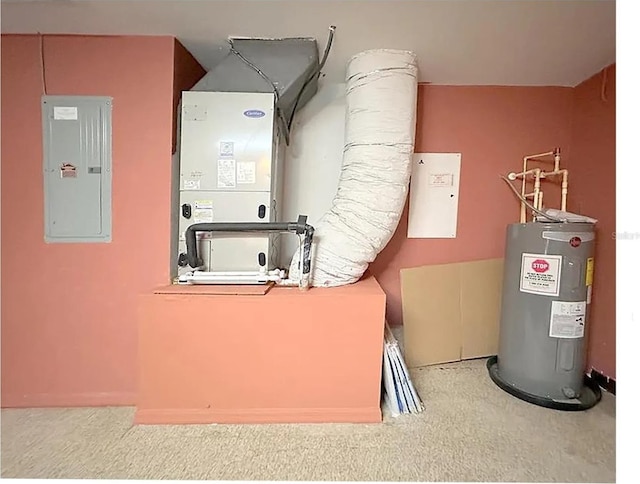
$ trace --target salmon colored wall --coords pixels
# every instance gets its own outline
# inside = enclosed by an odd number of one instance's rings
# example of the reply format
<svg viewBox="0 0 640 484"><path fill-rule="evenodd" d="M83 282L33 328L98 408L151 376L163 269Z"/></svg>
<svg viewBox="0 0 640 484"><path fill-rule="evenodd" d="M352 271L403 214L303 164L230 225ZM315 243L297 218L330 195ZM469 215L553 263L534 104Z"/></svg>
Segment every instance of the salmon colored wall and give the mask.
<svg viewBox="0 0 640 484"><path fill-rule="evenodd" d="M616 229L616 86L616 69L614 64L581 84L574 89L571 153L569 160L570 177L569 194L574 203L577 211L598 219L593 295L590 319L589 348L589 366L615 380L616 358L616 254L614 233Z"/></svg>
<svg viewBox="0 0 640 484"><path fill-rule="evenodd" d="M47 93L54 95L96 95L113 97L113 203L112 243L44 244L41 114L40 105L43 83L40 37L36 36L2 36L2 195L1 204L2 228L2 406L133 404L135 399L137 333L136 310L137 295L169 280L167 257L170 241L170 184L174 67L174 39L170 37L122 37L44 36L43 48Z"/></svg>
<svg viewBox="0 0 640 484"><path fill-rule="evenodd" d="M569 146L571 136L572 89L556 87L526 87L442 86L420 85L418 93L418 115L416 137L416 152L458 152L462 154L457 238L453 239L407 239L407 211L406 207L395 235L371 266L371 272L376 276L387 295L387 318L391 324L402 324L399 269L408 267L503 257L506 225L519 220L519 201L499 176L519 168L525 155ZM545 200L553 196L545 190Z"/></svg>
<svg viewBox="0 0 640 484"><path fill-rule="evenodd" d="M113 96L113 242L106 244L44 244L43 235L42 147L40 101L43 81L40 37L2 35L2 202L2 406L133 404L136 390L136 296L169 280L171 162L177 93L192 86L204 71L172 37L117 37L45 36L43 48L48 94ZM615 162L614 88L615 68L609 70L608 103L600 102L600 77L596 76L576 88L420 86L416 152L462 152L458 238L451 240L406 239L407 211L403 215L396 235L370 268L387 294L387 317L392 324L402 323L399 268L432 264L502 257L506 225L518 219L518 202L498 175L517 168L523 155L561 146L572 165L569 208L600 218L590 355L593 366L608 375L615 375L614 244L605 235L614 231L614 171L599 178L607 189L595 195L593 173L597 163Z"/></svg>

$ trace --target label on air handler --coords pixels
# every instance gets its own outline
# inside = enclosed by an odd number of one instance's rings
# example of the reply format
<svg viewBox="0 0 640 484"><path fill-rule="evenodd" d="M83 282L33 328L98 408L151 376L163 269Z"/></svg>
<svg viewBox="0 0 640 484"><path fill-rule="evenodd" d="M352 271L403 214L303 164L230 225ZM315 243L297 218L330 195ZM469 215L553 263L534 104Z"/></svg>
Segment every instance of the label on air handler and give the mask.
<svg viewBox="0 0 640 484"><path fill-rule="evenodd" d="M560 291L560 282L562 262L562 256L558 255L550 255L523 253L521 264L520 291L526 293L550 296L558 296Z"/></svg>

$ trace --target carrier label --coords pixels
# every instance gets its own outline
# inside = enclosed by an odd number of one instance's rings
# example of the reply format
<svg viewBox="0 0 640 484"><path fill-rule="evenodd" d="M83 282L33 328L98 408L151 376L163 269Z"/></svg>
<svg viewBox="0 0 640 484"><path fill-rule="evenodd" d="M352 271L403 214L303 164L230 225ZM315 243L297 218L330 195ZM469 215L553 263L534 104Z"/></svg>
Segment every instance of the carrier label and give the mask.
<svg viewBox="0 0 640 484"><path fill-rule="evenodd" d="M562 256L556 255L533 254L523 253L522 255L520 285L520 291L526 293L553 296L559 296Z"/></svg>
<svg viewBox="0 0 640 484"><path fill-rule="evenodd" d="M549 336L553 338L576 339L583 337L586 320L586 301L574 302L552 301L551 310L550 325Z"/></svg>
<svg viewBox="0 0 640 484"><path fill-rule="evenodd" d="M259 118L264 117L266 113L263 111L256 109L252 109L244 111L244 116L251 118Z"/></svg>

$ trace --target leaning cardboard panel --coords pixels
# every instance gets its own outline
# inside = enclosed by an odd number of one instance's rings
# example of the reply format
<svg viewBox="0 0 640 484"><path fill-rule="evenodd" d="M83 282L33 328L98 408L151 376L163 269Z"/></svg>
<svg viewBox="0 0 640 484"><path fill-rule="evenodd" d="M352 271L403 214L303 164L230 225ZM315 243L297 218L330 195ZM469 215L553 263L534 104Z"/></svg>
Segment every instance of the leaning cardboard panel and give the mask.
<svg viewBox="0 0 640 484"><path fill-rule="evenodd" d="M503 273L503 259L494 259L459 264L461 277L460 296L462 323L462 342L461 359L480 358L497 354L498 348L501 300Z"/></svg>
<svg viewBox="0 0 640 484"><path fill-rule="evenodd" d="M458 360L460 356L460 342L462 338L461 313L459 304L460 286L459 269L450 265L435 265L401 270L401 282L405 353L407 365L411 367Z"/></svg>
<svg viewBox="0 0 640 484"><path fill-rule="evenodd" d="M503 259L493 259L480 261L419 267L401 270L403 317L407 366L413 367L487 356L497 353Z"/></svg>

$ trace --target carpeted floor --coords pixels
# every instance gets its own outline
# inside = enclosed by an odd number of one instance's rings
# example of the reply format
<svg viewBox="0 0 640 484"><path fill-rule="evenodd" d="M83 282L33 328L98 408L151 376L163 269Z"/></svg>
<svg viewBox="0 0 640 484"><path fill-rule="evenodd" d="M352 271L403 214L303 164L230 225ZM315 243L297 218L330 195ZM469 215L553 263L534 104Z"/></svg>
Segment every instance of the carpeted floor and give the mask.
<svg viewBox="0 0 640 484"><path fill-rule="evenodd" d="M605 393L602 402L587 412L564 413L534 406L515 399L497 388L488 377L484 359L418 369L411 373L427 410L418 416L388 417L380 424L132 426L133 408L55 409L2 410L2 478L121 478L144 479L405 481L476 481L615 482L615 397Z"/></svg>

